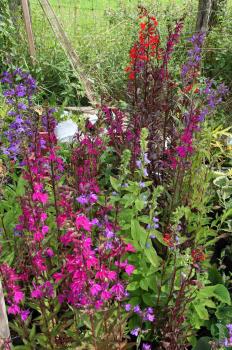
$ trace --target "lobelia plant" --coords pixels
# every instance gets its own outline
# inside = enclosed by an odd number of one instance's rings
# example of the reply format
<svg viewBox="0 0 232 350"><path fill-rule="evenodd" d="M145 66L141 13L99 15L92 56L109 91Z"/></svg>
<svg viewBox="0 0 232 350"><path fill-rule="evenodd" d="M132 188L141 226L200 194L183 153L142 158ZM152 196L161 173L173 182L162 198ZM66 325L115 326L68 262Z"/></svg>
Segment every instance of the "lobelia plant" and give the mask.
<svg viewBox="0 0 232 350"><path fill-rule="evenodd" d="M103 109L109 129L115 132L107 132L112 144L117 153L119 147L122 154L124 139L124 149L129 148L133 154L118 178L110 179L117 192L114 202L121 203L126 209L122 210L120 225L132 237L135 248L142 253L139 259L135 258L139 263L134 263L137 268L132 276L128 288L132 295L131 302L155 307L156 321L152 330L144 330L138 326L139 322L134 316L129 323L136 327L132 334L138 335L138 345L141 339L147 337L160 348L177 349L187 349L190 341L194 344L196 331L191 331L193 325L195 330L199 329L210 318L205 306L209 308L221 308L224 304L220 294L224 294L224 303L230 304L230 298L226 287L221 283L211 287L207 270L213 247L219 231L214 226L209 214L211 210L209 188L212 177L212 167L219 164L221 155L215 157L211 151L212 140L208 136L209 144L203 138L205 134L205 118L211 115L228 90L223 84L216 85L214 81L206 80L202 82L200 75L201 52L205 34L200 32L188 40L193 47L188 52L188 59L181 69L180 81L173 81L168 65L174 46L178 43L183 21L177 23L174 32L169 34L166 49L161 49L156 19L143 10L140 24L139 39L130 51L130 64L126 69L129 79L129 95L130 99L127 111L123 114L117 111L120 116L120 129L116 126L115 109ZM137 128L139 135L145 126L148 132L148 142L146 147L144 131L141 139L143 146L136 141L136 149L140 149L141 159L137 158L139 153L135 154L125 135L130 126ZM139 168L142 177L151 177L154 183L163 186L155 188L141 179L134 182ZM202 173L204 181L200 184L194 175L196 171ZM159 221L154 213L154 205L158 207ZM217 298L217 305L212 302L212 297ZM125 174L129 175L125 181ZM142 190L146 191L142 197Z"/></svg>
<svg viewBox="0 0 232 350"><path fill-rule="evenodd" d="M20 251L21 255L15 255L12 264L18 268L13 268L2 262L0 270L8 306L8 314L14 316L14 321L11 326L20 336L27 348L34 349L37 344L44 348L54 349L86 343L96 349L123 348L125 335L123 325L126 319L123 311L122 302L127 298L126 283L122 275L130 275L134 269L127 259L128 252L133 252L134 248L121 237L117 235L118 227L117 220L110 220L111 212L116 209L107 204L107 196L101 191L97 180L99 167L97 157L105 146L100 137L95 137L88 132L76 141L77 146L73 148L70 164L65 164L60 156L54 133L56 123L51 110L47 109L44 114L20 130L20 138L15 138L14 121L10 126L11 133L7 134L10 145L5 152L15 159L14 149L19 158L24 184L24 194L19 197L21 212L18 223L15 228L18 233L15 249ZM18 120L18 114L13 112L18 106L18 96L15 92L17 88L7 74L4 74L4 82L10 83L11 113ZM20 89L28 102L24 110L31 106L31 94L21 82ZM27 116L23 114L21 124L26 121ZM9 97L9 90L4 94ZM65 174L69 175L65 181Z"/></svg>

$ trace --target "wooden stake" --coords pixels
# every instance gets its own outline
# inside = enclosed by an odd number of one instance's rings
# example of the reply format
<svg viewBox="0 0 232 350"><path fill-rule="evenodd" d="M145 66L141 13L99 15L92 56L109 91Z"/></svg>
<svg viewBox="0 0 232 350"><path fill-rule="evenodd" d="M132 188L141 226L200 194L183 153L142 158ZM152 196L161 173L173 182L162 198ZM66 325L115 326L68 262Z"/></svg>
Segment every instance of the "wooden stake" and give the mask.
<svg viewBox="0 0 232 350"><path fill-rule="evenodd" d="M79 79L82 84L85 91L87 97L92 105L96 105L97 101L96 101L94 93L93 94L92 84L88 77L85 74L82 67L80 59L72 45L65 32L60 21L58 19L53 9L50 4L49 0L38 0L52 28L55 35L59 41L60 44L65 52Z"/></svg>
<svg viewBox="0 0 232 350"><path fill-rule="evenodd" d="M29 6L28 0L21 0L25 25L26 30L27 34L29 51L32 63L34 66L36 59L36 51L35 46L34 37L32 29L32 25Z"/></svg>
<svg viewBox="0 0 232 350"><path fill-rule="evenodd" d="M6 309L4 298L1 281L0 282L0 349L5 349L3 350L9 349L11 348L10 339L10 333ZM5 344L8 342L8 345Z"/></svg>

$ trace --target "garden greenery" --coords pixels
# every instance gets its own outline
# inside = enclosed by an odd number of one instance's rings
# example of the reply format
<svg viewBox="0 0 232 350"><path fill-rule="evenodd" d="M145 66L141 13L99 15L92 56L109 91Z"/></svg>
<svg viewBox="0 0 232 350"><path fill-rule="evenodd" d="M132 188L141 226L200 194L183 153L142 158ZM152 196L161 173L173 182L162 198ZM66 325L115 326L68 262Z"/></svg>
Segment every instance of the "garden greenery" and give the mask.
<svg viewBox="0 0 232 350"><path fill-rule="evenodd" d="M89 120L79 125L74 137L66 143L57 141L57 122L54 109L45 106L42 113L36 113L34 106L38 87L31 75L18 68L3 73L1 79L10 122L4 125L5 130L2 139L3 161L9 171L2 195L3 199L0 205L1 231L0 271L15 349L91 349L98 350L135 348L144 350L159 349L182 350L191 346L197 350L202 343L215 349L232 346L232 321L229 273L213 262L215 244L231 230L231 172L218 176L216 169L220 170L224 160L231 150L226 149L225 140L230 134L229 128L224 130L213 123L214 112L229 90L224 86L201 76L201 55L205 37L204 33L196 33L188 41L187 61L179 70L179 79L168 70L173 53L179 42L184 24L182 18L170 32L164 46L161 41L157 19L141 7L138 38L130 51L128 64L125 70L129 77L127 103L122 110L103 105L99 109L99 118L95 124ZM201 330L207 335L199 339Z"/></svg>

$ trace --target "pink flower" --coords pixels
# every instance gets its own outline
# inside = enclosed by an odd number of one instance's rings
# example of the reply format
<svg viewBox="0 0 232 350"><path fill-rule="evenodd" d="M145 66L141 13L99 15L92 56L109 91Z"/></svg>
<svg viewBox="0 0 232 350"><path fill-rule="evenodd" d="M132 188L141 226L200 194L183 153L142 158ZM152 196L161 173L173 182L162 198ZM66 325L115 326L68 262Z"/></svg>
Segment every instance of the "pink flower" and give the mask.
<svg viewBox="0 0 232 350"><path fill-rule="evenodd" d="M136 252L136 250L133 246L132 244L128 243L126 246L126 250L125 248L126 252Z"/></svg>
<svg viewBox="0 0 232 350"><path fill-rule="evenodd" d="M51 248L47 248L45 252L48 257L53 257L54 255L53 249Z"/></svg>
<svg viewBox="0 0 232 350"><path fill-rule="evenodd" d="M14 294L13 298L15 303L17 304L21 302L24 298L24 293L20 291L15 291Z"/></svg>
<svg viewBox="0 0 232 350"><path fill-rule="evenodd" d="M99 300L95 302L95 307L97 310L101 309L102 305L103 307L103 302Z"/></svg>
<svg viewBox="0 0 232 350"><path fill-rule="evenodd" d="M40 217L41 221L45 221L47 218L47 214L45 213L41 213L41 216Z"/></svg>
<svg viewBox="0 0 232 350"><path fill-rule="evenodd" d="M114 281L112 280L116 280L117 276L117 273L114 271L108 271L107 275L108 279Z"/></svg>
<svg viewBox="0 0 232 350"><path fill-rule="evenodd" d="M42 204L46 204L48 200L48 194L40 192L34 192L32 196L32 199L35 201L41 202Z"/></svg>
<svg viewBox="0 0 232 350"><path fill-rule="evenodd" d="M44 238L44 234L42 232L38 231L34 233L34 237L33 235L35 241L39 242L43 240Z"/></svg>
<svg viewBox="0 0 232 350"><path fill-rule="evenodd" d="M62 227L64 224L67 218L68 217L64 214L60 214L57 218L57 223L59 227Z"/></svg>
<svg viewBox="0 0 232 350"><path fill-rule="evenodd" d="M14 304L8 307L8 314L11 314L16 315L20 313L20 307L18 305Z"/></svg>
<svg viewBox="0 0 232 350"><path fill-rule="evenodd" d="M130 276L133 272L135 269L136 268L132 265L128 264L125 268L125 272Z"/></svg>
<svg viewBox="0 0 232 350"><path fill-rule="evenodd" d="M188 153L187 150L186 146L178 146L177 148L176 146L177 155L178 153L179 157L184 158L186 157Z"/></svg>
<svg viewBox="0 0 232 350"><path fill-rule="evenodd" d="M96 296L102 289L100 285L98 284L94 284L90 289L90 291L91 295Z"/></svg>
<svg viewBox="0 0 232 350"><path fill-rule="evenodd" d="M76 218L76 227L77 229L82 228L86 230L87 231L91 231L92 224L91 223L86 216L82 215L81 215Z"/></svg>
<svg viewBox="0 0 232 350"><path fill-rule="evenodd" d="M112 295L109 291L105 290L101 293L101 298L104 300L109 300L112 296Z"/></svg>
<svg viewBox="0 0 232 350"><path fill-rule="evenodd" d="M22 310L20 314L22 321L26 321L29 315L30 315L30 311L28 310L23 310L23 312Z"/></svg>
<svg viewBox="0 0 232 350"><path fill-rule="evenodd" d="M55 283L57 283L64 278L64 275L62 273L58 273L58 272L54 274L53 273L53 278L55 281Z"/></svg>
<svg viewBox="0 0 232 350"><path fill-rule="evenodd" d="M43 297L43 293L40 286L38 287L36 287L31 293L31 297L37 299L39 299Z"/></svg>
<svg viewBox="0 0 232 350"><path fill-rule="evenodd" d="M49 231L49 227L45 225L42 227L42 232L44 235Z"/></svg>
<svg viewBox="0 0 232 350"><path fill-rule="evenodd" d="M121 299L124 296L125 292L124 286L120 283L115 284L111 289L111 292L115 294L117 297L117 298Z"/></svg>
<svg viewBox="0 0 232 350"><path fill-rule="evenodd" d="M60 240L63 245L66 246L73 241L72 234L73 236L73 232L72 231L68 231L67 233L60 237Z"/></svg>

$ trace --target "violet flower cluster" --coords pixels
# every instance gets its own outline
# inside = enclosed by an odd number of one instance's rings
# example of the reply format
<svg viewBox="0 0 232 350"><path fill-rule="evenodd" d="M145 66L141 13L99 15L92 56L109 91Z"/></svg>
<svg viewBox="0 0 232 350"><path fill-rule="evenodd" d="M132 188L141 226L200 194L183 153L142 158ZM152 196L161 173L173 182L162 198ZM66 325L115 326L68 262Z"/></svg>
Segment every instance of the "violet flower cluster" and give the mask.
<svg viewBox="0 0 232 350"><path fill-rule="evenodd" d="M192 94L186 98L192 101L190 110L185 113L183 121L184 127L179 136L179 144L174 148L166 150L171 167L174 169L179 165L183 167L188 163L189 159L188 159L194 152L194 134L200 131L200 123L204 122L205 118L209 115L214 112L215 108L222 102L224 96L228 93L228 89L223 83L216 86L215 81L207 79L204 86L201 88L196 88L195 84L199 81L197 79L199 72L201 59L202 47L205 38L205 34L200 32L200 33L195 34L188 40L192 43L193 47L188 53L189 58L186 64L182 68L181 76L183 80L183 87L184 97L183 106L185 103L186 94ZM199 107L197 101L201 102Z"/></svg>
<svg viewBox="0 0 232 350"><path fill-rule="evenodd" d="M7 88L3 93L6 99L6 103L8 104L10 109L8 114L13 120L9 126L9 129L5 133L9 143L8 147L4 148L3 151L6 154L11 158L15 160L17 156L21 151L22 144L26 138L31 139L34 131L33 126L35 113L32 112L32 98L36 91L36 83L30 74L24 72L18 68L12 73L4 72L1 77L1 83Z"/></svg>
<svg viewBox="0 0 232 350"><path fill-rule="evenodd" d="M227 326L226 326L228 330L229 335L228 338L225 339L223 345L226 347L231 347L232 345L232 324L227 324Z"/></svg>

